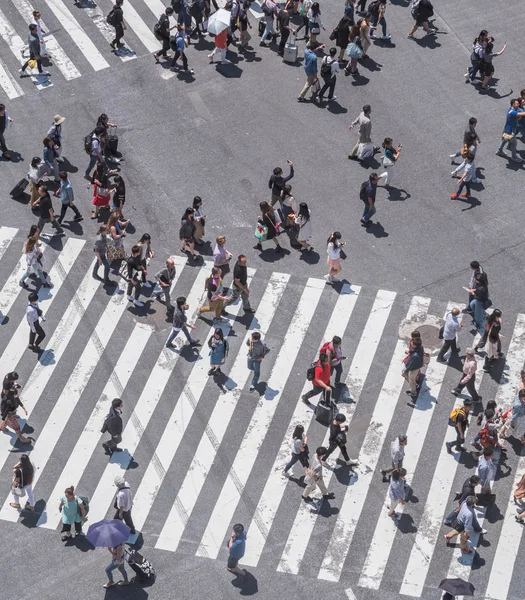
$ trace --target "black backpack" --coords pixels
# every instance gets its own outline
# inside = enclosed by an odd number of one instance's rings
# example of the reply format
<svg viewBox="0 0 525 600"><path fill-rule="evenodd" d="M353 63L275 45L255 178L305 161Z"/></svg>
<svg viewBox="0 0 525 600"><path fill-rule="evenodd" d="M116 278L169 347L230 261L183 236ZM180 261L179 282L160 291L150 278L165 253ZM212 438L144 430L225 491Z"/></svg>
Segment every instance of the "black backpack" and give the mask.
<svg viewBox="0 0 525 600"><path fill-rule="evenodd" d="M331 67L333 60L332 62L324 61L323 61L321 65L321 75L323 79L330 79L332 75L332 69Z"/></svg>
<svg viewBox="0 0 525 600"><path fill-rule="evenodd" d="M368 184L368 181L366 181L361 184L361 186L359 196L362 201L364 202L368 202L368 197L367 193L366 188Z"/></svg>
<svg viewBox="0 0 525 600"><path fill-rule="evenodd" d="M181 9L181 0L171 0L171 5L175 13L180 13Z"/></svg>
<svg viewBox="0 0 525 600"><path fill-rule="evenodd" d="M315 378L315 368L321 364L320 361L316 361L311 364L311 365L307 370L306 376L308 381L313 381Z"/></svg>
<svg viewBox="0 0 525 600"><path fill-rule="evenodd" d="M225 3L224 9L228 11L231 11L233 6L233 0L227 0L226 5Z"/></svg>
<svg viewBox="0 0 525 600"><path fill-rule="evenodd" d="M84 137L84 148L85 152L89 155L91 155L92 149L93 132L91 132L91 133Z"/></svg>
<svg viewBox="0 0 525 600"><path fill-rule="evenodd" d="M114 7L107 16L106 19L107 23L112 26L115 27L117 23L116 20L116 7Z"/></svg>

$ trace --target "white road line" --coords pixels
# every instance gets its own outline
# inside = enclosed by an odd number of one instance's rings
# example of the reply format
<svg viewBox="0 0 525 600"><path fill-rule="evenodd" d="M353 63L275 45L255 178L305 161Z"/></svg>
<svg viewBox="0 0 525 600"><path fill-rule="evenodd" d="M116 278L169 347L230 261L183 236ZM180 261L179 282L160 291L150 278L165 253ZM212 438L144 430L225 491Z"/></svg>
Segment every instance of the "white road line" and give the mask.
<svg viewBox="0 0 525 600"><path fill-rule="evenodd" d="M101 438L100 430L111 405L112 398L121 397L141 356L141 352L136 350L145 347L152 333L151 327L137 322L107 383L88 420L72 452L49 497L46 508L39 519L37 526L55 530L62 516L58 509L59 499L63 494L63 490L69 486L77 486Z"/></svg>
<svg viewBox="0 0 525 600"><path fill-rule="evenodd" d="M377 463L404 381L400 375L400 365L404 355L404 351L407 346L403 340L399 340L397 344L368 428L359 457L359 477L357 485L352 486L353 511L352 516L352 528L348 534L352 536L362 510ZM278 570L283 572L297 574L318 517L317 513L301 503L278 566ZM430 299L414 297L407 313L406 319L414 321L423 321L427 312ZM336 469L326 469L325 474L325 483L328 489ZM328 429L322 445L327 445L330 431ZM338 449L332 456L335 461L339 453ZM358 360L357 351L354 360Z"/></svg>
<svg viewBox="0 0 525 600"><path fill-rule="evenodd" d="M345 411L348 421L351 421L370 369L385 326L396 296L394 292L379 289L354 357L346 382L351 392L351 397L354 401ZM334 581L338 581L351 544L352 534L352 518L354 510L353 495L353 489L349 486L345 494L334 528L332 535L317 578Z"/></svg>
<svg viewBox="0 0 525 600"><path fill-rule="evenodd" d="M53 34L48 33L44 37L45 44L47 52L63 75L66 80L71 80L80 77L81 74L69 58L58 42ZM29 23L33 21L33 13L34 9L28 0L11 0L26 22ZM49 32L50 30L41 19L42 30Z"/></svg>
<svg viewBox="0 0 525 600"><path fill-rule="evenodd" d="M57 443L64 431L101 358L110 339L117 326L122 315L129 304L124 292L127 284L123 279L111 296L75 367L56 402L42 430L36 434L37 440L30 457L36 468L33 479L33 487L35 487L51 456ZM68 327L60 341L64 349L72 338L76 328L98 288L99 282L93 279L90 268L84 279L85 296L79 292L80 306L74 308L74 313L68 321ZM14 522L18 520L18 514L9 506L10 498L8 497L0 511L0 519ZM60 358L55 351L55 365ZM74 307L74 302L69 305Z"/></svg>
<svg viewBox="0 0 525 600"><path fill-rule="evenodd" d="M18 230L17 228L5 227L3 225L0 229L0 260L1 260L16 234L17 234Z"/></svg>
<svg viewBox="0 0 525 600"><path fill-rule="evenodd" d="M404 466L410 468L410 474L414 473L426 435L433 410L432 399L438 397L442 380L446 373L446 365L437 363L433 358L425 376L426 389L421 391L406 433L408 437L408 444L405 450ZM371 589L379 589L389 557L397 530L396 524L387 514L386 509L380 513L365 561L358 585ZM445 314L455 307L464 308L454 303L449 303ZM429 407L428 421L424 420L422 411ZM451 457L446 453L447 458L446 467L450 468ZM385 497L385 505L389 504L390 498L387 490ZM455 438L453 431L446 433ZM402 506L397 509L398 513L402 512ZM432 389L433 397L429 396Z"/></svg>
<svg viewBox="0 0 525 600"><path fill-rule="evenodd" d="M123 451L112 455L105 470L90 501L90 521L95 522L105 517L115 492L114 481L115 476L123 474L127 469L133 457L134 453L169 380L179 360L180 354L164 347L154 366L124 430L122 436ZM198 310L203 293L205 282L211 271L210 263L206 263L199 270L187 299L192 313L188 320L188 324L193 324L197 318ZM182 342L179 335L175 341L182 347L186 339Z"/></svg>
<svg viewBox="0 0 525 600"><path fill-rule="evenodd" d="M51 349L45 351L40 358L28 381L21 391L24 405L30 414L45 386L53 373L61 353L66 348L61 346L61 338L67 335L73 313L77 311L79 288L67 311L63 316L51 339L46 339L46 348ZM54 285L52 289L47 288L39 290L39 304L45 315L57 296L69 272L85 244L83 240L69 238L49 273L51 279ZM0 359L0 372L6 372L13 371L27 349L29 327L27 323L24 310L23 317L9 344ZM0 471L5 463L16 438L3 435L0 439ZM21 428L26 421L20 418Z"/></svg>
<svg viewBox="0 0 525 600"><path fill-rule="evenodd" d="M115 29L107 23L106 16L100 7L90 0L80 0L77 3L93 22L107 42L110 43L115 39ZM136 54L129 48L125 42L125 39L121 39L125 46L119 50L113 53L120 58L124 62L137 58Z"/></svg>
<svg viewBox="0 0 525 600"><path fill-rule="evenodd" d="M0 35L9 47L18 61L22 61L22 51L25 46L25 43L15 30L8 20L4 13L0 9ZM31 71L31 78L39 90L52 86L52 83L44 76L39 76L36 68Z"/></svg>
<svg viewBox="0 0 525 600"><path fill-rule="evenodd" d="M146 520L164 480L165 476L171 465L199 401L209 380L208 371L210 367L209 360L204 360L209 354L208 340L214 333L217 326L213 325L203 338L200 355L192 370L167 422L163 433L139 486L136 491L133 502L133 520L137 529L141 530ZM239 302L229 308L230 320L221 326L226 340L243 303ZM245 359L246 347L241 347L240 351ZM251 270L250 279L255 273Z"/></svg>
<svg viewBox="0 0 525 600"><path fill-rule="evenodd" d="M525 457L521 456L516 471L516 480L512 489L503 525L491 570L491 574L485 596L487 600L506 600L508 594L523 531L523 527L515 522L514 518L516 514L513 494L515 487L525 470ZM495 398L498 407L509 408L515 394L520 372L525 362L525 315L518 314L506 357L506 362L509 368L504 374L504 383L509 385L500 385ZM472 566L467 562L463 564L457 560L462 555L459 547L455 549L447 577L460 577L468 581ZM476 511L479 524L483 526L486 508L478 507ZM478 546L479 540L479 533L471 534L470 542L474 548ZM489 528L487 536L490 540L491 532Z"/></svg>
<svg viewBox="0 0 525 600"><path fill-rule="evenodd" d="M293 430L299 422L304 425L306 432L313 415L312 410L299 399L289 424L282 444L270 472L250 525L248 526L250 542L242 563L251 566L257 566L262 553L273 522L286 489L289 480L282 475L282 469L291 456ZM352 290L349 284L345 284L333 310L321 343L332 339L336 335L343 337L355 306L361 287L356 287ZM305 547L307 544L307 532L297 530ZM312 383L307 381L301 395L312 389ZM318 357L317 349L311 359L315 361Z"/></svg>
<svg viewBox="0 0 525 600"><path fill-rule="evenodd" d="M21 87L11 74L8 69L4 62L0 59L0 85L3 89L9 99L14 99L23 95L25 95Z"/></svg>
<svg viewBox="0 0 525 600"><path fill-rule="evenodd" d="M26 259L24 254L21 258L18 262L13 271L4 285L0 294L0 326L4 321L23 288L18 284L22 276L26 271Z"/></svg>
<svg viewBox="0 0 525 600"><path fill-rule="evenodd" d="M247 368L246 356L241 349L229 373L229 378L238 385L220 396L215 405L185 478L179 490L155 547L172 551L176 550L214 461L238 402L239 398L251 372ZM290 276L285 274L273 273L241 346L246 353L246 344L255 328L264 338L277 311Z"/></svg>
<svg viewBox="0 0 525 600"><path fill-rule="evenodd" d="M109 63L104 58L88 35L81 27L73 15L62 0L44 0L48 5L72 40L84 55L95 71L98 71L109 67Z"/></svg>
<svg viewBox="0 0 525 600"><path fill-rule="evenodd" d="M514 500L514 491L525 471L525 456L521 455L516 470L515 480L511 490L509 499L492 565L487 587L485 593L485 600L507 600L511 583L515 570L515 566L516 560L519 554L519 548L523 533L523 526L513 519L517 515Z"/></svg>
<svg viewBox="0 0 525 600"><path fill-rule="evenodd" d="M311 322L322 293L326 286L323 280L309 278L302 294L267 383L265 396L259 400L249 425L222 489L197 551L196 555L217 558L219 550L224 545L224 536L234 513L273 418L284 388L291 370L284 369L284 365L293 366Z"/></svg>
<svg viewBox="0 0 525 600"><path fill-rule="evenodd" d="M139 39L149 52L155 52L162 48L162 44L157 40L152 31L152 27L148 26L129 2L123 6L124 20L129 27L134 30ZM156 16L158 20L161 13ZM164 12L165 8L164 9L160 12Z"/></svg>
<svg viewBox="0 0 525 600"><path fill-rule="evenodd" d="M144 2L155 16L158 19L165 11L166 7L161 0L144 0Z"/></svg>

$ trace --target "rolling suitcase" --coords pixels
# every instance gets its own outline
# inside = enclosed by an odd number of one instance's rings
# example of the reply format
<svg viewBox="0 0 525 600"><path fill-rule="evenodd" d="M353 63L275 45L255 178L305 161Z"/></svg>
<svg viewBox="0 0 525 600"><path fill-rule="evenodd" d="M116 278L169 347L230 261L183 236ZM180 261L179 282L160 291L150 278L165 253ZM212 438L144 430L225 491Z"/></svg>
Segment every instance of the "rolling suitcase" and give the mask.
<svg viewBox="0 0 525 600"><path fill-rule="evenodd" d="M266 23L264 18L260 19L259 18L258 27L258 31L259 37L263 37L262 36L264 33L266 27Z"/></svg>
<svg viewBox="0 0 525 600"><path fill-rule="evenodd" d="M294 36L292 41L285 44L283 56L283 61L290 64L294 64L297 62L298 54L298 47L296 43L295 36Z"/></svg>
<svg viewBox="0 0 525 600"><path fill-rule="evenodd" d="M14 198L18 198L22 195L29 184L29 180L26 178L22 178L16 185L10 193L11 197Z"/></svg>
<svg viewBox="0 0 525 600"><path fill-rule="evenodd" d="M331 398L329 393L326 394L318 403L315 409L315 413L316 419L319 423L329 426L332 422L334 418L337 413L337 407L335 403Z"/></svg>
<svg viewBox="0 0 525 600"><path fill-rule="evenodd" d="M137 581L142 584L153 584L156 578L155 570L151 563L135 550L131 550L125 549L125 557L131 569L135 572Z"/></svg>
<svg viewBox="0 0 525 600"><path fill-rule="evenodd" d="M116 154L118 150L118 137L115 130L117 128L108 128L106 144L107 148L112 154Z"/></svg>

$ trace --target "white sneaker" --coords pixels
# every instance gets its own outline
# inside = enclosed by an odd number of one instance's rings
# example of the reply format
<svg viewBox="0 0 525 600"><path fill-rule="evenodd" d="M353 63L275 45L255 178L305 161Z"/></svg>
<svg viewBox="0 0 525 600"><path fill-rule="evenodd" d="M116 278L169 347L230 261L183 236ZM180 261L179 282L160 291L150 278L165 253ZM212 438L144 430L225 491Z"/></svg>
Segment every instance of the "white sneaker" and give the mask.
<svg viewBox="0 0 525 600"><path fill-rule="evenodd" d="M152 286L152 285L149 281L145 281L143 284L143 286L147 288L151 288Z"/></svg>
<svg viewBox="0 0 525 600"><path fill-rule="evenodd" d="M129 295L128 294L127 299L132 302L134 301L134 297Z"/></svg>
<svg viewBox="0 0 525 600"><path fill-rule="evenodd" d="M455 154L450 154L450 158L453 159L451 158L456 158L456 154L454 153Z"/></svg>
<svg viewBox="0 0 525 600"><path fill-rule="evenodd" d="M489 532L485 529L482 529L480 533L479 531L480 535L485 535Z"/></svg>
<svg viewBox="0 0 525 600"><path fill-rule="evenodd" d="M289 478L290 477L289 473L283 470L282 472L282 476L285 477Z"/></svg>
<svg viewBox="0 0 525 600"><path fill-rule="evenodd" d="M143 307L144 305L144 303L138 300L133 300L134 305L138 307Z"/></svg>
<svg viewBox="0 0 525 600"><path fill-rule="evenodd" d="M331 281L334 282L340 282L340 279L336 277L332 277Z"/></svg>
<svg viewBox="0 0 525 600"><path fill-rule="evenodd" d="M481 183L481 180L477 178L476 178L472 180L472 183Z"/></svg>
<svg viewBox="0 0 525 600"><path fill-rule="evenodd" d="M347 461L345 461L345 462L347 466L354 465L356 465L360 462L356 459L351 459Z"/></svg>
<svg viewBox="0 0 525 600"><path fill-rule="evenodd" d="M324 277L327 283L332 283L333 280L331 279L329 275L325 275Z"/></svg>
<svg viewBox="0 0 525 600"><path fill-rule="evenodd" d="M391 38L391 36L389 35L384 35L383 37L382 35L382 40L390 40Z"/></svg>

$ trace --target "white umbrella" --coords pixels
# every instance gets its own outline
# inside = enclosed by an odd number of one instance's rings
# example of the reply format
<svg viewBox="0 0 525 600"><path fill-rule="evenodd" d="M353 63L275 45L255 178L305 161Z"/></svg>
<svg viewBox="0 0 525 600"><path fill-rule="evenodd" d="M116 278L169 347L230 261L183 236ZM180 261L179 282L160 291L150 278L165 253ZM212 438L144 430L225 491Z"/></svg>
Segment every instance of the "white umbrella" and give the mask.
<svg viewBox="0 0 525 600"><path fill-rule="evenodd" d="M221 8L210 16L208 20L208 25L207 30L209 33L217 35L229 27L230 24L231 14L230 12L226 10Z"/></svg>

